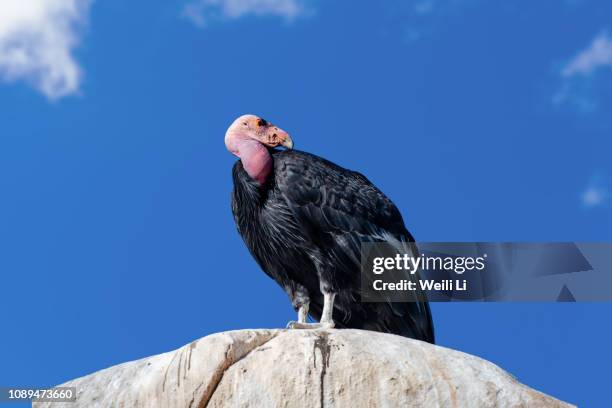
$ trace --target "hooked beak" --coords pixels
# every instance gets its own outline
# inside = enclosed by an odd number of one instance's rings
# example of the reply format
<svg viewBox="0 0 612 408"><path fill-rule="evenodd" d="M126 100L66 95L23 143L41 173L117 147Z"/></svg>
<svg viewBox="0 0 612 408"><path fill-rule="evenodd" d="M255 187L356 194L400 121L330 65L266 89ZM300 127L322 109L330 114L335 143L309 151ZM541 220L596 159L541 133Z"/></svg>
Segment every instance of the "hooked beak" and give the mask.
<svg viewBox="0 0 612 408"><path fill-rule="evenodd" d="M273 125L269 125L269 126L263 133L259 139L262 143L269 147L275 147L280 145L288 149L293 149L293 141L289 134L285 131Z"/></svg>
<svg viewBox="0 0 612 408"><path fill-rule="evenodd" d="M285 139L281 143L282 146L290 150L293 149L293 141L288 133L287 132Z"/></svg>

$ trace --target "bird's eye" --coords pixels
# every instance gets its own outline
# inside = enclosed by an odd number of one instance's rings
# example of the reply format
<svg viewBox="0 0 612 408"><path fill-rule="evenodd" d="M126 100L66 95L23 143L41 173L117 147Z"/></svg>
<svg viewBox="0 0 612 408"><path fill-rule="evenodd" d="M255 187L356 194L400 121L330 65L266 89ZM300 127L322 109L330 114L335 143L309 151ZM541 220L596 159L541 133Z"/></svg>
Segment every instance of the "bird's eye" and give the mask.
<svg viewBox="0 0 612 408"><path fill-rule="evenodd" d="M243 125L246 126L247 126L247 122L243 122Z"/></svg>

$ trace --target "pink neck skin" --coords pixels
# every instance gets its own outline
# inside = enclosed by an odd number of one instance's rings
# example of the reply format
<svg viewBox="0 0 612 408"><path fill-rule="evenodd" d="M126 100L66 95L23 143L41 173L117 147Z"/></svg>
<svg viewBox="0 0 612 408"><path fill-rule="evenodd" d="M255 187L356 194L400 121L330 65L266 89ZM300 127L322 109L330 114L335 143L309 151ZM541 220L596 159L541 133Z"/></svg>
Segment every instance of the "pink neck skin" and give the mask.
<svg viewBox="0 0 612 408"><path fill-rule="evenodd" d="M259 142L250 138L236 135L231 141L229 147L231 152L240 158L245 170L250 177L261 185L264 184L272 169L272 158L266 147Z"/></svg>

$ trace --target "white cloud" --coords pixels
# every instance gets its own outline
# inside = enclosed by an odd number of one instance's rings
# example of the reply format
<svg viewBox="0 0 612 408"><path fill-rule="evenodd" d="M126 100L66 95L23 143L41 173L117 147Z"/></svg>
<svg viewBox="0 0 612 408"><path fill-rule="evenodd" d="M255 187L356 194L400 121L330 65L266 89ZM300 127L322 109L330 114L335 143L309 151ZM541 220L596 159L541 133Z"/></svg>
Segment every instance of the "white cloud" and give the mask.
<svg viewBox="0 0 612 408"><path fill-rule="evenodd" d="M558 87L552 98L552 104L558 108L567 107L579 114L588 115L603 112L605 97L602 93L601 81L605 79L598 75L592 75L597 71L603 68L612 68L612 40L604 30L603 32L594 38L588 47L580 51L568 62L562 65L558 71L560 77Z"/></svg>
<svg viewBox="0 0 612 408"><path fill-rule="evenodd" d="M578 74L583 75L588 75L597 69L603 67L608 67L612 68L612 40L606 33L602 33L593 40L590 46L577 54L565 67L561 73L563 77L570 77Z"/></svg>
<svg viewBox="0 0 612 408"><path fill-rule="evenodd" d="M198 26L205 27L209 21L217 19L237 19L248 15L261 16L275 16L290 21L303 14L307 11L303 0L195 0L187 5L183 10L183 14Z"/></svg>
<svg viewBox="0 0 612 408"><path fill-rule="evenodd" d="M0 0L0 77L7 83L23 79L51 99L56 99L77 92L82 78L82 72L72 53L79 42L79 32L86 21L91 0Z"/></svg>
<svg viewBox="0 0 612 408"><path fill-rule="evenodd" d="M584 205L588 207L592 207L600 205L604 203L607 197L607 192L603 188L591 186L584 191L581 198Z"/></svg>
<svg viewBox="0 0 612 408"><path fill-rule="evenodd" d="M581 198L582 204L586 207L590 208L602 205L607 201L610 195L609 191L606 187L606 179L605 174L599 173L595 173L591 178L588 184L586 189L581 193Z"/></svg>
<svg viewBox="0 0 612 408"><path fill-rule="evenodd" d="M563 80L557 91L553 95L552 99L553 105L559 108L565 106L569 107L577 113L585 115L591 114L598 110L599 106L598 98L594 95L593 84L591 80L587 78L578 81L567 79Z"/></svg>

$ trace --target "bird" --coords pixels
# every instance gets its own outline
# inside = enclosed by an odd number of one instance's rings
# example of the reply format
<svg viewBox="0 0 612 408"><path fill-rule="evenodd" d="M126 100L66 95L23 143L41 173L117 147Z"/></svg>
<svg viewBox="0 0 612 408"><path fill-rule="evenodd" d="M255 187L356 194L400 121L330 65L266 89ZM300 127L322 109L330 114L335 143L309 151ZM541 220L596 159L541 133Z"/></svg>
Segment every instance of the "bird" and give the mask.
<svg viewBox="0 0 612 408"><path fill-rule="evenodd" d="M294 329L353 328L395 334L431 343L435 342L431 311L426 298L422 297L413 302L361 302L361 281L360 246L362 242L378 242L389 241L405 243L414 242L414 238L405 227L401 213L391 200L361 173L346 169L317 155L293 149L293 140L287 132L257 115L247 114L236 118L226 131L224 140L227 150L238 158L232 169L233 189L231 195L231 209L238 232L260 268L286 292L297 315L297 321L290 321L286 327ZM308 322L309 315L316 322Z"/></svg>

